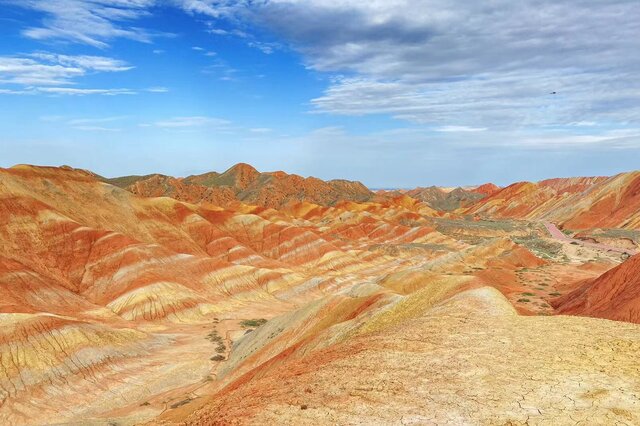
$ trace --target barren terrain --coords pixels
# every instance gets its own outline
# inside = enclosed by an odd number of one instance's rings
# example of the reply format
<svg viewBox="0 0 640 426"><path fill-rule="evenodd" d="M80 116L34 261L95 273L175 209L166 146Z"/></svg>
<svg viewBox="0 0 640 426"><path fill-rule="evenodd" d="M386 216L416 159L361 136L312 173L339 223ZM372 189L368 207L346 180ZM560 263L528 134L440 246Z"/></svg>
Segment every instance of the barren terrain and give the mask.
<svg viewBox="0 0 640 426"><path fill-rule="evenodd" d="M640 294L637 279L637 210L626 207L636 202L637 172L615 177L554 180L499 188L493 185L445 191L437 188L373 193L357 182L317 180L278 172L261 173L244 164L226 171L181 179L159 176L106 179L84 170L27 166L0 169L0 424L23 425L66 424L126 425L141 424L513 424L640 424Z"/></svg>

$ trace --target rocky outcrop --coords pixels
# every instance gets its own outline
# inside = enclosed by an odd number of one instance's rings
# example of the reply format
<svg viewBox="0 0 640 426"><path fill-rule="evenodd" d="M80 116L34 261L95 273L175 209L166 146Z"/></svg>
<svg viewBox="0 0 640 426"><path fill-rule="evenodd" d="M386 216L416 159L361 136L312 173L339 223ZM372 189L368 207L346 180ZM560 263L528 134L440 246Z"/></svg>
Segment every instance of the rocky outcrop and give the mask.
<svg viewBox="0 0 640 426"><path fill-rule="evenodd" d="M374 194L361 183L344 180L323 181L312 177L306 178L281 172L260 173L250 165L241 163L220 174L215 172L181 178L159 175L123 177L106 180L139 195L149 197L167 196L190 203L200 203L204 202L223 206L235 201L272 208L280 208L290 203L305 201L327 206L345 200L360 202L372 199Z"/></svg>
<svg viewBox="0 0 640 426"><path fill-rule="evenodd" d="M595 228L615 228L640 229L640 172L631 172L609 177L551 179L536 183L524 182L513 184L495 193L464 210L463 213L499 218L509 218L550 221L569 229L580 230Z"/></svg>
<svg viewBox="0 0 640 426"><path fill-rule="evenodd" d="M607 272L598 278L590 281L574 291L558 299L553 301L559 313L588 316L628 322L640 323L640 255L636 255L617 267Z"/></svg>
<svg viewBox="0 0 640 426"><path fill-rule="evenodd" d="M434 209L442 211L451 211L472 205L499 190L499 187L493 184L487 184L474 188L462 188L460 187L449 190L434 186L423 188L418 188L406 191L406 195L410 196L424 202Z"/></svg>

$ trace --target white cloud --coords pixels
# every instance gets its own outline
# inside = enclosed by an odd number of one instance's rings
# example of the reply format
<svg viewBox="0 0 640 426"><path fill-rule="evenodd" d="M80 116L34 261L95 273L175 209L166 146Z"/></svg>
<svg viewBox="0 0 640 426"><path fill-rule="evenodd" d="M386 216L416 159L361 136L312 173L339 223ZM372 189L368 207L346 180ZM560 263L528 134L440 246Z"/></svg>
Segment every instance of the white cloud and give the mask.
<svg viewBox="0 0 640 426"><path fill-rule="evenodd" d="M169 89L165 87L159 86L157 87L153 87L146 89L147 92L154 93L165 93L169 92Z"/></svg>
<svg viewBox="0 0 640 426"><path fill-rule="evenodd" d="M129 70L133 68L122 61L108 57L96 56L81 56L59 55L47 53L36 53L20 57L0 56L0 84L13 84L27 86L47 86L72 84L75 79L94 72L120 72Z"/></svg>
<svg viewBox="0 0 640 426"><path fill-rule="evenodd" d="M192 47L192 50L199 52L200 52L205 56L212 57L217 56L217 53L212 51L208 51L207 49L197 46L193 46L195 47Z"/></svg>
<svg viewBox="0 0 640 426"><path fill-rule="evenodd" d="M128 118L128 116L114 116L112 117L90 118L81 118L69 120L68 123L69 125L74 126L91 125L108 123L120 121L124 120Z"/></svg>
<svg viewBox="0 0 640 426"><path fill-rule="evenodd" d="M118 72L127 71L132 69L135 67L129 65L125 62L117 59L101 56L78 55L76 56L46 53L34 53L26 56L35 58L48 63L59 64L66 67L76 67L88 71L111 72Z"/></svg>
<svg viewBox="0 0 640 426"><path fill-rule="evenodd" d="M607 123L612 126L640 123L640 57L637 53L640 13L637 0L575 1L536 0L477 2L462 0L381 0L359 1L318 0L75 0L9 0L13 3L45 14L40 26L24 30L27 36L39 39L62 39L103 48L116 37L150 41L150 33L136 26L136 21L152 12L152 6L170 5L207 18L206 29L211 35L243 38L247 44L268 54L284 46L272 40L281 41L301 53L307 68L330 74L329 86L322 95L310 101L316 112L345 115L385 114L414 123L427 124L444 135L489 129L496 131L571 126L580 131L597 127L591 123ZM123 64L47 56L0 57L0 83L22 84L22 89L0 88L0 94L38 94L44 86L65 87L88 72L122 71L129 65ZM234 80L235 70L218 61L205 70L224 80ZM255 25L272 32L273 39L259 39L248 31ZM215 57L197 45L194 49ZM108 89L128 93L128 89Z"/></svg>
<svg viewBox="0 0 640 426"><path fill-rule="evenodd" d="M133 68L125 62L117 59L101 56L77 55L75 56L38 52L20 56L0 56L0 84L23 86L19 89L9 88L0 88L0 94L29 95L47 94L52 95L126 95L137 94L136 90L121 88L80 88L75 86L78 79L94 73L107 73L128 71Z"/></svg>
<svg viewBox="0 0 640 426"><path fill-rule="evenodd" d="M459 132L482 132L487 130L487 128L482 128L463 126L450 125L448 126L444 126L434 129L438 132L450 133Z"/></svg>
<svg viewBox="0 0 640 426"><path fill-rule="evenodd" d="M598 123L591 121L580 121L576 122L568 123L569 126L584 127L591 127L596 126L599 124Z"/></svg>
<svg viewBox="0 0 640 426"><path fill-rule="evenodd" d="M273 129L269 128L252 128L251 127L250 132L255 133L264 134L268 133L273 132Z"/></svg>
<svg viewBox="0 0 640 426"><path fill-rule="evenodd" d="M309 69L330 73L347 73L349 77L335 77L323 96L311 101L318 111L346 115L389 114L404 120L435 125L454 122L473 127L515 127L562 125L578 122L640 122L640 80L636 77L640 64L637 42L639 36L640 8L635 0L560 2L553 0L499 0L487 3L462 0L381 0L359 1L317 0L271 0L262 2L240 2L234 11L225 10L239 20L248 20L270 30L286 40L303 55Z"/></svg>
<svg viewBox="0 0 640 426"><path fill-rule="evenodd" d="M109 89L84 89L80 88L58 87L40 87L32 89L35 93L39 93L57 95L73 95L77 96L92 95L103 95L107 96L128 95L134 95L138 93L134 90L121 88Z"/></svg>
<svg viewBox="0 0 640 426"><path fill-rule="evenodd" d="M263 42L254 41L247 43L248 46L259 50L268 55L272 54L276 50L281 48L281 46L277 43L271 43Z"/></svg>
<svg viewBox="0 0 640 426"><path fill-rule="evenodd" d="M99 132L119 132L123 129L115 128L110 128L98 126L74 126L73 129L78 130L84 131Z"/></svg>
<svg viewBox="0 0 640 426"><path fill-rule="evenodd" d="M45 85L68 84L71 79L82 76L87 72L83 69L78 67L70 67L59 64L51 64L37 61L30 58L0 57L0 83L9 84L34 85Z"/></svg>
<svg viewBox="0 0 640 426"><path fill-rule="evenodd" d="M64 120L65 118L64 116L60 115L45 115L47 116L43 116L39 117L39 120L45 122L59 122Z"/></svg>
<svg viewBox="0 0 640 426"><path fill-rule="evenodd" d="M107 47L110 40L117 38L127 38L148 43L151 39L151 35L146 31L134 26L132 22L148 14L148 8L156 4L156 0L7 0L10 3L45 14L46 18L42 20L42 26L26 28L22 33L27 37L39 40L54 39L66 40L102 48Z"/></svg>
<svg viewBox="0 0 640 426"><path fill-rule="evenodd" d="M227 120L213 117L199 116L189 116L187 117L176 117L169 119L155 122L153 125L161 128L178 128L201 127L214 127L219 128L228 127L231 123Z"/></svg>
<svg viewBox="0 0 640 426"><path fill-rule="evenodd" d="M223 29L215 28L211 28L207 31L210 33L216 35L227 35L232 34L228 31Z"/></svg>

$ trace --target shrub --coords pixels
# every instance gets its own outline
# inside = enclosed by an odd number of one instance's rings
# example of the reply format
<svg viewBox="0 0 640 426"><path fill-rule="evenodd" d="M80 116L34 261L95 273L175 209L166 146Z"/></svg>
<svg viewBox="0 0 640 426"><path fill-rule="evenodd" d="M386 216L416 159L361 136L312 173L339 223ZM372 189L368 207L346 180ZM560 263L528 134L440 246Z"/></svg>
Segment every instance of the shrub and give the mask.
<svg viewBox="0 0 640 426"><path fill-rule="evenodd" d="M211 361L216 361L216 362L220 361L224 361L226 358L222 355L218 354L210 358Z"/></svg>
<svg viewBox="0 0 640 426"><path fill-rule="evenodd" d="M181 401L175 403L170 406L171 409L175 409L189 403L193 400L193 399L189 397Z"/></svg>
<svg viewBox="0 0 640 426"><path fill-rule="evenodd" d="M259 327L266 323L268 321L265 319L248 319L250 320L245 320L241 321L240 325L245 328L252 328Z"/></svg>
<svg viewBox="0 0 640 426"><path fill-rule="evenodd" d="M521 303L525 303L530 302L530 300L526 298L521 298L517 300L517 301Z"/></svg>

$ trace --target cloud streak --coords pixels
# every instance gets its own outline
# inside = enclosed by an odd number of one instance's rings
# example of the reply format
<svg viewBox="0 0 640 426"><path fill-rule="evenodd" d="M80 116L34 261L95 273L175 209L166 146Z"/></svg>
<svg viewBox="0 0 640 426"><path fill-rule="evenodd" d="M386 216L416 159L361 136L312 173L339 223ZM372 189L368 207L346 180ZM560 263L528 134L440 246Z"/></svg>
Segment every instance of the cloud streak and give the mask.
<svg viewBox="0 0 640 426"><path fill-rule="evenodd" d="M188 116L186 117L176 117L165 120L158 121L152 124L153 126L161 128L170 129L209 127L222 128L228 127L231 123L230 121L221 118L201 116ZM151 126L148 123L145 127Z"/></svg>
<svg viewBox="0 0 640 426"><path fill-rule="evenodd" d="M39 12L43 14L42 25L24 29L23 34L27 37L38 40L56 39L85 44L100 48L107 48L109 41L118 38L126 38L143 42L150 42L153 36L146 30L136 27L132 23L138 19L149 14L148 8L155 4L156 0L58 0L54 1L46 0L9 0L8 3Z"/></svg>
<svg viewBox="0 0 640 426"><path fill-rule="evenodd" d="M0 56L0 83L5 84L40 86L71 85L77 78L96 72L122 72L134 68L121 61L116 59L100 56L90 56L82 55L78 56L60 55L40 52L21 56Z"/></svg>

